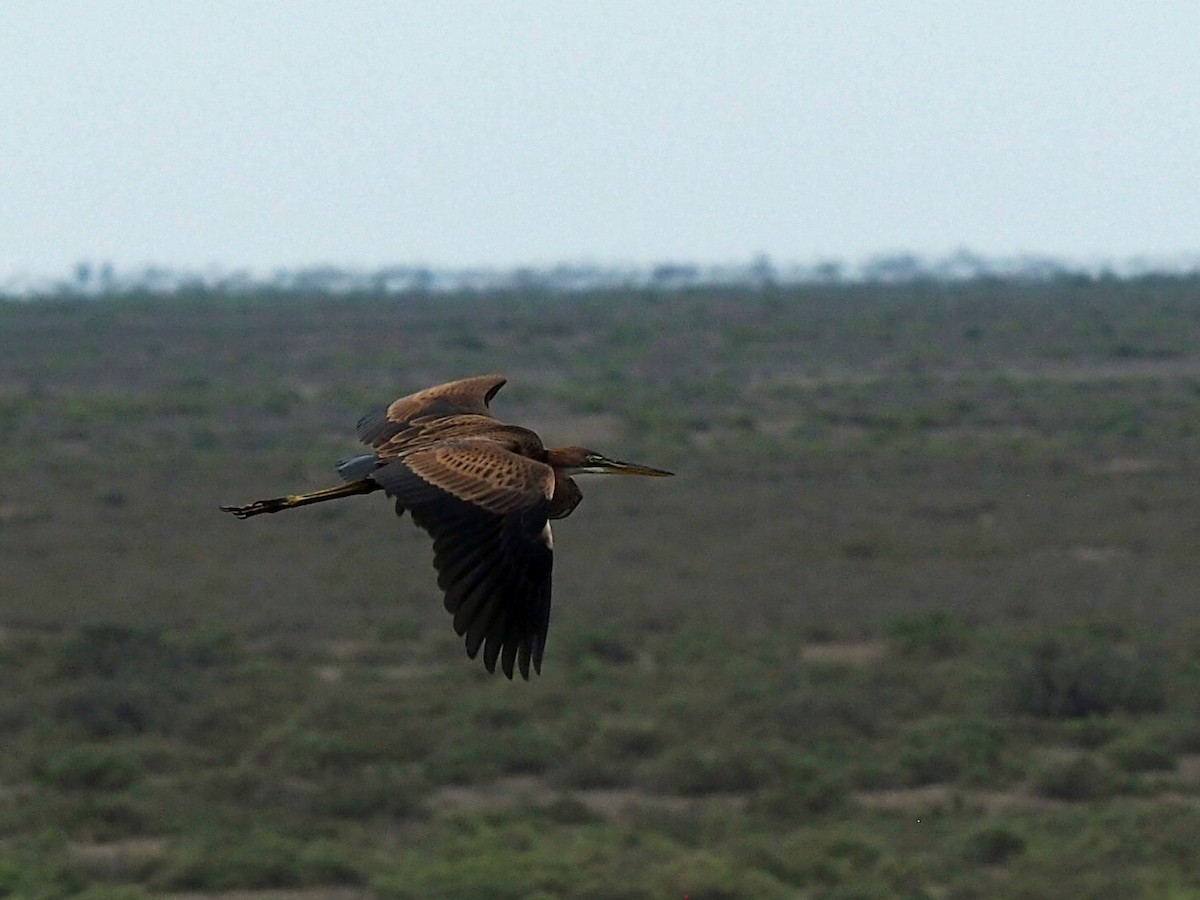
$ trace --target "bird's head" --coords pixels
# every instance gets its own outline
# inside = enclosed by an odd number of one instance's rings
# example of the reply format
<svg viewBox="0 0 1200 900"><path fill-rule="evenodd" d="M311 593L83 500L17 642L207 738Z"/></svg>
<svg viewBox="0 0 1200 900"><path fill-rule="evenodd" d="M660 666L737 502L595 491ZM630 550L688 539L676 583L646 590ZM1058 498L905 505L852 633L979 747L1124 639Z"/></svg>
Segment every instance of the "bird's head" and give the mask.
<svg viewBox="0 0 1200 900"><path fill-rule="evenodd" d="M547 450L547 462L559 473L569 476L585 473L594 474L620 474L658 477L671 476L673 472L609 458L597 452L583 447L573 446L561 448Z"/></svg>

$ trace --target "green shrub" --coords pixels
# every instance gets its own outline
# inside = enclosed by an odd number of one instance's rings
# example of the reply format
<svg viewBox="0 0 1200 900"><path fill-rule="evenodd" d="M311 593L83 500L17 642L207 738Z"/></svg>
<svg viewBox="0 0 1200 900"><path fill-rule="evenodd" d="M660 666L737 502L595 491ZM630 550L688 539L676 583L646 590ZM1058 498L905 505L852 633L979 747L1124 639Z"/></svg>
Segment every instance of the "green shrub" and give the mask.
<svg viewBox="0 0 1200 900"><path fill-rule="evenodd" d="M78 725L91 739L149 732L174 732L179 729L188 702L200 692L208 671L230 666L239 658L238 644L227 629L213 628L170 634L156 628L134 628L113 624L101 624L83 628L60 645L56 662L59 675L71 682L58 697L54 710L60 720Z"/></svg>
<svg viewBox="0 0 1200 900"><path fill-rule="evenodd" d="M648 770L648 786L653 790L690 796L700 796L716 793L752 791L770 782L774 774L768 761L748 748L732 750L707 748L676 750L666 754L654 762Z"/></svg>
<svg viewBox="0 0 1200 900"><path fill-rule="evenodd" d="M1109 717L1089 716L1089 717L1071 720L1062 723L1059 732L1064 740L1071 745L1087 750L1099 749L1112 741L1122 733L1122 723Z"/></svg>
<svg viewBox="0 0 1200 900"><path fill-rule="evenodd" d="M297 773L313 774L347 769L359 761L359 747L348 734L310 730L298 728L288 730L282 743L280 756L283 763Z"/></svg>
<svg viewBox="0 0 1200 900"><path fill-rule="evenodd" d="M615 760L632 760L649 758L658 754L664 748L665 740L659 728L652 720L624 720L609 723L602 727L594 742L594 751L600 757Z"/></svg>
<svg viewBox="0 0 1200 900"><path fill-rule="evenodd" d="M596 814L582 801L575 797L565 794L561 794L539 810L549 822L560 825L576 826L601 821L601 817Z"/></svg>
<svg viewBox="0 0 1200 900"><path fill-rule="evenodd" d="M588 660L594 660L602 664L616 666L627 665L637 660L637 650L620 638L610 633L597 630L583 630L570 633L563 638L562 642L564 646L563 655L573 665L582 665Z"/></svg>
<svg viewBox="0 0 1200 900"><path fill-rule="evenodd" d="M408 619L398 619L380 625L377 632L379 640L386 643L407 641L411 641L420 637L424 631L421 623Z"/></svg>
<svg viewBox="0 0 1200 900"><path fill-rule="evenodd" d="M533 728L519 728L510 733L497 747L499 764L502 773L511 775L522 774L538 774L546 771L557 761L561 750L559 743L554 736Z"/></svg>
<svg viewBox="0 0 1200 900"><path fill-rule="evenodd" d="M1049 763L1036 777L1033 786L1034 792L1041 796L1053 799L1075 802L1082 802L1106 799L1120 792L1123 786L1122 780L1111 765L1089 754L1080 754L1068 760Z"/></svg>
<svg viewBox="0 0 1200 900"><path fill-rule="evenodd" d="M385 814L390 819L400 819L417 815L428 789L427 783L417 775L408 771L384 765L368 765L338 777L322 779L312 797L312 811L320 816L353 819Z"/></svg>
<svg viewBox="0 0 1200 900"><path fill-rule="evenodd" d="M624 821L640 835L654 834L663 836L678 844L688 847L697 847L703 844L709 823L698 808L684 808L660 805L653 802L641 802L635 801L628 804L622 813Z"/></svg>
<svg viewBox="0 0 1200 900"><path fill-rule="evenodd" d="M241 657L241 645L231 630L221 626L209 626L167 635L165 641L168 651L176 661L176 665L198 668L212 668L234 665Z"/></svg>
<svg viewBox="0 0 1200 900"><path fill-rule="evenodd" d="M793 764L784 777L781 784L767 787L752 799L750 806L751 812L761 812L780 821L792 821L842 808L848 800L849 788L845 778L825 763L815 760L804 759Z"/></svg>
<svg viewBox="0 0 1200 900"><path fill-rule="evenodd" d="M829 897L840 891L846 896L853 896L868 883L874 885L882 863L887 861L885 850L856 828L832 823L817 829L800 829L789 832L779 828L774 829L775 839L753 847L748 855L756 866L794 888L808 888L799 896ZM874 888L864 891L861 896L876 896ZM890 896L907 896L907 894L893 891Z"/></svg>
<svg viewBox="0 0 1200 900"><path fill-rule="evenodd" d="M765 873L738 865L730 859L704 850L699 850L691 854L680 856L648 873L646 882L651 889L645 895L651 897L674 897L685 896L699 900L741 900L746 897L761 900L781 900L794 896L793 892Z"/></svg>
<svg viewBox="0 0 1200 900"><path fill-rule="evenodd" d="M358 885L363 884L365 879L357 864L349 858L345 848L325 840L306 842L299 849L296 855L295 868L298 881L306 885L324 885L335 884Z"/></svg>
<svg viewBox="0 0 1200 900"><path fill-rule="evenodd" d="M1118 739L1105 748L1104 755L1122 772L1134 773L1172 770L1177 766L1174 749L1164 735L1152 733L1141 733Z"/></svg>
<svg viewBox="0 0 1200 900"><path fill-rule="evenodd" d="M515 728L523 724L527 718L527 712L520 707L488 697L486 702L471 710L470 717L472 727L486 730L507 729Z"/></svg>
<svg viewBox="0 0 1200 900"><path fill-rule="evenodd" d="M23 898L56 898L77 895L82 888L78 877L64 868L47 863L9 857L0 859L0 897Z"/></svg>
<svg viewBox="0 0 1200 900"><path fill-rule="evenodd" d="M1200 753L1200 721L1191 717L1178 719L1170 730L1168 737L1171 747L1179 753Z"/></svg>
<svg viewBox="0 0 1200 900"><path fill-rule="evenodd" d="M982 865L1002 865L1025 850L1026 842L1022 836L1008 827L997 825L984 825L969 833L963 841L963 857L970 862Z"/></svg>
<svg viewBox="0 0 1200 900"><path fill-rule="evenodd" d="M79 893L72 896L72 900L148 900L152 895L139 886L94 886L86 889Z"/></svg>
<svg viewBox="0 0 1200 900"><path fill-rule="evenodd" d="M465 785L493 780L501 774L501 767L496 757L488 748L471 742L435 751L424 765L424 773L434 784L446 784Z"/></svg>
<svg viewBox="0 0 1200 900"><path fill-rule="evenodd" d="M630 764L601 757L584 750L572 754L549 773L549 782L558 788L599 789L627 786L633 782L633 770Z"/></svg>
<svg viewBox="0 0 1200 900"><path fill-rule="evenodd" d="M875 739L885 733L889 711L861 677L843 672L839 673L840 682L827 685L809 684L798 687L775 700L774 707L776 726L780 735L790 741L801 743L824 740L833 735L855 738Z"/></svg>
<svg viewBox="0 0 1200 900"><path fill-rule="evenodd" d="M46 758L40 765L40 775L47 782L56 786L71 789L117 790L128 786L140 778L140 769L135 759L127 753L99 744L82 744L61 750Z"/></svg>
<svg viewBox="0 0 1200 900"><path fill-rule="evenodd" d="M554 737L539 730L527 727L482 731L476 734L459 736L447 749L434 752L425 763L425 773L434 783L468 784L491 780L501 775L534 774L545 772L560 758L561 747Z"/></svg>
<svg viewBox="0 0 1200 900"><path fill-rule="evenodd" d="M98 792L90 791L80 796L62 822L73 834L86 835L95 841L110 841L145 834L157 811L142 799L129 793Z"/></svg>
<svg viewBox="0 0 1200 900"><path fill-rule="evenodd" d="M84 627L61 646L58 657L58 667L61 674L72 677L93 676L112 679L124 675L159 677L188 670L229 664L238 656L238 647L232 633L222 628L211 628L171 635L156 627L139 628L109 623L102 623Z"/></svg>
<svg viewBox="0 0 1200 900"><path fill-rule="evenodd" d="M915 614L898 616L889 623L886 634L896 652L905 657L932 660L947 659L961 654L969 645L969 633L966 627L957 617L946 611L936 611L925 614Z"/></svg>
<svg viewBox="0 0 1200 900"><path fill-rule="evenodd" d="M898 764L909 785L941 783L963 779L977 783L993 783L1003 772L1005 733L1000 724L976 719L936 718L921 723L911 728L902 736L897 753Z"/></svg>
<svg viewBox="0 0 1200 900"><path fill-rule="evenodd" d="M1138 714L1162 710L1165 702L1164 676L1159 661L1115 646L1102 637L1069 633L1040 638L1023 649L1014 661L1008 686L1008 705L1013 711L1047 717L1078 718L1121 711Z"/></svg>
<svg viewBox="0 0 1200 900"><path fill-rule="evenodd" d="M449 846L404 853L397 862L394 872L374 878L371 885L376 895L391 900L424 900L435 897L441 900L519 900L567 895L566 886L577 884L583 876L578 860L580 846L565 848L559 842L532 841L525 826L480 821L478 817L464 816L460 821L464 833L451 838ZM579 826L583 832L592 826Z"/></svg>
<svg viewBox="0 0 1200 900"><path fill-rule="evenodd" d="M309 841L268 831L255 830L244 833L224 832L183 848L174 860L153 878L153 885L160 889L206 891L253 890L337 884L362 884L363 877L356 866L346 858L344 851L323 841Z"/></svg>
<svg viewBox="0 0 1200 900"><path fill-rule="evenodd" d="M114 680L93 677L83 678L64 691L55 704L55 714L60 721L72 723L82 729L89 738L100 739L124 735L141 734L150 730L167 728L175 722L178 711L177 704L161 685L141 683L129 678Z"/></svg>

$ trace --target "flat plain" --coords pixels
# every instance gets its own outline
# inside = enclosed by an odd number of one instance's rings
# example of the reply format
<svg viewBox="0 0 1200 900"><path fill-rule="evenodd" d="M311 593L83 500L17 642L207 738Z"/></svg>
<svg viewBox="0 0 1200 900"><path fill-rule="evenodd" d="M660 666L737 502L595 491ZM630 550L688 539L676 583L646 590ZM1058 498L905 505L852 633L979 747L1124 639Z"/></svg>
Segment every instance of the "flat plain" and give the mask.
<svg viewBox="0 0 1200 900"><path fill-rule="evenodd" d="M585 294L341 295L210 292L0 301L0 896L319 898L865 898L1200 897L1200 481L1200 278L1058 278L1041 281L924 282ZM359 415L430 383L494 371L509 377L492 410L546 438L677 471L674 480L587 478L582 507L556 527L555 609L541 678L512 684L466 658L437 594L428 539L375 495L239 522L217 506L333 485Z"/></svg>

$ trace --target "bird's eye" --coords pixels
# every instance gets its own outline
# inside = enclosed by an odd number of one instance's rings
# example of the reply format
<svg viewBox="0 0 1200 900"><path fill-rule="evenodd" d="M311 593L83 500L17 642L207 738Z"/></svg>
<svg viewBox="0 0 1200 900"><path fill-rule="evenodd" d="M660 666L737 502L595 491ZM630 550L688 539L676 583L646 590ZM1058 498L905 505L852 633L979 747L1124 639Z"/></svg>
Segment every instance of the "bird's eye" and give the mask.
<svg viewBox="0 0 1200 900"><path fill-rule="evenodd" d="M603 460L601 456L597 454L589 454L586 458L587 464L592 465L600 464Z"/></svg>

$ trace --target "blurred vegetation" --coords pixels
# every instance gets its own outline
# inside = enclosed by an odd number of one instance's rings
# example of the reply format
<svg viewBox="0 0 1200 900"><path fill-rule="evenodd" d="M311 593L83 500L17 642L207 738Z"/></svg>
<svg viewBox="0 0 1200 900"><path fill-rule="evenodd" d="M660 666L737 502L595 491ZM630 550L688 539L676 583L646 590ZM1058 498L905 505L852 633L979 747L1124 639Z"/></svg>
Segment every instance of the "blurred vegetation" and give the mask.
<svg viewBox="0 0 1200 900"><path fill-rule="evenodd" d="M1090 279L1072 276L1035 282L860 284L584 294L229 295L192 288L171 297L51 298L0 305L0 729L0 896L122 898L255 891L349 898L1200 897L1200 618L1195 605L1200 534L1200 282L1190 278ZM332 484L332 461L354 451L353 424L361 414L428 383L491 370L510 376L493 409L556 443L577 443L680 472L660 485L590 480L578 515L556 526L556 605L542 678L510 685L467 660L439 602L426 538L372 497L239 524L216 506Z"/></svg>

